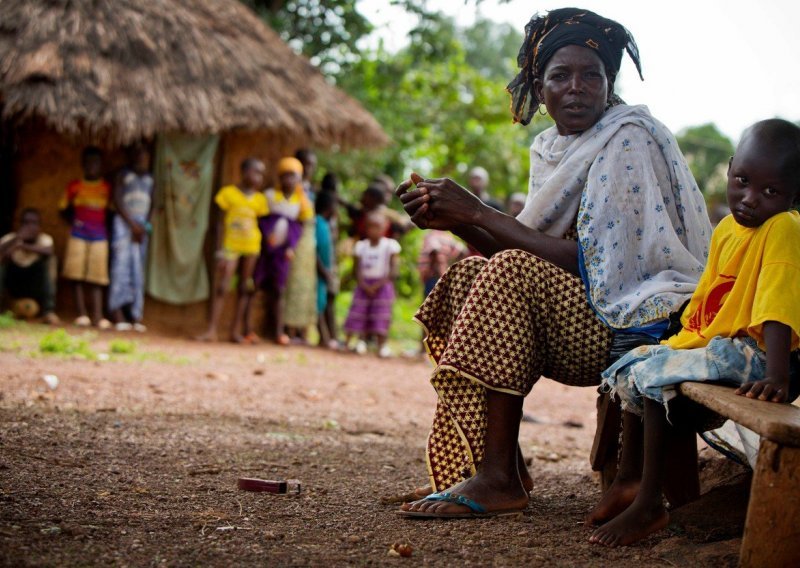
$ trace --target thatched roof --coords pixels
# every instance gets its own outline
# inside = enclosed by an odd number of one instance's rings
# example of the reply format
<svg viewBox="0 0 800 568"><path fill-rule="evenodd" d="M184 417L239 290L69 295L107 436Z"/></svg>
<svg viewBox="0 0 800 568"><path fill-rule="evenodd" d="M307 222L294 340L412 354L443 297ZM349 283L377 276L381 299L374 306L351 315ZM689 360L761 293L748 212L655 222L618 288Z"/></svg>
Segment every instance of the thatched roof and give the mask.
<svg viewBox="0 0 800 568"><path fill-rule="evenodd" d="M63 134L114 144L123 144L164 131L199 133L221 132L239 129L263 131L298 145L364 147L388 142L379 124L360 104L332 85L303 57L296 54L252 12L236 0L0 0L0 105L3 119L21 122L37 118Z"/></svg>

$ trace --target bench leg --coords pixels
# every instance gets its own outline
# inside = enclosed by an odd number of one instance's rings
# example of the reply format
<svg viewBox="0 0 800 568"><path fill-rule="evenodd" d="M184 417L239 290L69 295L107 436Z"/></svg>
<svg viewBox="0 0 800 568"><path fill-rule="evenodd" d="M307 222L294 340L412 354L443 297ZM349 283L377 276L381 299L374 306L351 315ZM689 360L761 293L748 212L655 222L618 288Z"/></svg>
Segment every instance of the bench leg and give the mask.
<svg viewBox="0 0 800 568"><path fill-rule="evenodd" d="M752 483L739 564L744 567L781 566L800 566L800 482L800 448L786 447L762 438Z"/></svg>

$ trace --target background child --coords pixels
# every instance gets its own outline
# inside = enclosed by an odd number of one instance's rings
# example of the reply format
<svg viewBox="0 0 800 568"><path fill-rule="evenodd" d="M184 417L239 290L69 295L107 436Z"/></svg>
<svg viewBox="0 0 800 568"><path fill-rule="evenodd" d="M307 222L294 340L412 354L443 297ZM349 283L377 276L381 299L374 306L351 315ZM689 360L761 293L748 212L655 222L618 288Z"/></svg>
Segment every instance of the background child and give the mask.
<svg viewBox="0 0 800 568"><path fill-rule="evenodd" d="M205 341L216 341L218 324L224 302L224 298L233 275L238 266L238 288L236 312L231 328L232 341L239 343L255 343L258 339L250 327L250 306L255 287L253 281L254 269L261 250L261 235L258 225L258 218L267 214L269 210L265 197L260 191L264 181L265 167L263 162L255 158L246 158L241 165L241 181L239 185L229 185L221 188L215 197L215 202L224 213L223 246L217 253L217 259L214 294L212 298L209 326L206 332L197 339Z"/></svg>
<svg viewBox="0 0 800 568"><path fill-rule="evenodd" d="M54 269L50 271L53 264L53 240L51 236L41 231L41 218L38 209L28 208L21 212L19 229L0 238L0 308L4 293L15 299L32 298L38 303L42 321L52 325L59 324L59 319L54 312L55 302Z"/></svg>
<svg viewBox="0 0 800 568"><path fill-rule="evenodd" d="M332 255L330 271L330 277L326 285L327 296L325 304L324 316L324 324L330 336L327 347L334 349L339 349L338 328L336 321L336 297L339 291L340 283L337 246L339 241L338 206L341 201L338 189L339 183L335 173L328 172L322 177L320 193L329 193L334 205L335 209L328 221L332 244Z"/></svg>
<svg viewBox="0 0 800 568"><path fill-rule="evenodd" d="M257 286L266 289L268 314L270 322L269 327L274 334L275 341L281 345L288 345L291 341L284 328L284 293L295 248L302 235L304 223L312 218L314 214L313 206L305 194L302 184L303 165L296 158L286 157L279 161L277 171L279 179L278 189L268 188L265 193L270 213L259 221L263 241L261 255L256 268L255 279Z"/></svg>
<svg viewBox="0 0 800 568"><path fill-rule="evenodd" d="M79 314L73 324L80 326L89 326L93 322L99 329L109 329L112 325L103 315L103 287L108 285L108 258L109 250L106 223L106 214L112 188L102 177L102 153L98 148L91 146L84 149L82 157L83 178L69 183L60 204L60 208L71 221L71 231L66 250L63 271L64 278L73 281L76 306ZM92 304L93 317L89 319L84 294L84 284L89 288Z"/></svg>
<svg viewBox="0 0 800 568"><path fill-rule="evenodd" d="M148 244L149 222L154 184L153 178L149 172L150 166L150 153L146 146L138 144L129 149L129 164L118 173L114 189L113 200L117 214L113 218L111 233L111 280L109 288L108 307L118 331L135 330L141 332L147 330L142 323L145 281L144 274Z"/></svg>
<svg viewBox="0 0 800 568"><path fill-rule="evenodd" d="M798 374L797 353L789 353L800 346L800 305L797 301L797 284L800 280L800 213L789 210L800 198L800 128L780 119L758 122L744 133L728 169L727 199L732 214L723 219L713 233L707 266L681 319L683 329L660 345L640 347L626 354L603 373L603 387L620 396L625 415L622 462L617 477L589 519L613 518L595 531L589 540L609 546L629 545L667 526L669 516L663 505L663 484L665 472L665 439L670 428L664 408L676 384L685 381L721 382L738 385L737 394L772 402L784 402L798 396ZM635 444L627 422L644 414L644 464L640 479L632 451L626 451L626 444Z"/></svg>
<svg viewBox="0 0 800 568"><path fill-rule="evenodd" d="M367 351L367 340L371 334L376 336L379 357L389 357L390 351L386 342L390 325L395 293L393 281L398 274L398 255L401 249L400 245L396 240L384 237L389 222L384 215L372 212L365 219L364 227L367 237L356 243L354 250L355 271L357 278L357 286L354 292L351 306L344 327L347 335L346 340L348 346L353 335L361 336L355 347L356 353L363 354Z"/></svg>
<svg viewBox="0 0 800 568"><path fill-rule="evenodd" d="M449 231L427 230L423 239L423 243L419 254L417 266L422 283L424 296L427 297L435 285L451 264L465 257L467 253L467 247L455 238Z"/></svg>
<svg viewBox="0 0 800 568"><path fill-rule="evenodd" d="M335 327L330 326L326 316L329 298L329 291L334 283L334 244L330 222L336 213L336 206L335 193L328 191L321 191L317 196L315 201L316 221L317 270L317 301L318 327L320 339L320 344L332 348L338 348L337 331Z"/></svg>
<svg viewBox="0 0 800 568"><path fill-rule="evenodd" d="M360 207L347 206L347 212L351 219L352 223L349 234L359 240L367 239L366 226L366 221L368 216L373 213L383 213L386 207L385 202L385 193L382 185L370 184L363 192L360 197L359 203ZM389 237L391 233L391 228L389 223L387 222L384 236Z"/></svg>

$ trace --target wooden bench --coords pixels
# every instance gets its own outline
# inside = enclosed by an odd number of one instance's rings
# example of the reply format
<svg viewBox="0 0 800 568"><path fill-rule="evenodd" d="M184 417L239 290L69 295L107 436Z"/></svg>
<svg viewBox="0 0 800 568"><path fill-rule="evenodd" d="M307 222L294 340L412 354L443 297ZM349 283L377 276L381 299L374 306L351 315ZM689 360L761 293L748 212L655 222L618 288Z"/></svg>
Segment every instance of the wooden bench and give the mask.
<svg viewBox="0 0 800 568"><path fill-rule="evenodd" d="M740 566L800 566L800 408L792 405L763 402L736 395L731 387L700 383L682 383L678 389L681 395L761 435L759 452L752 482L740 554ZM617 445L620 419L618 406L609 400L606 395L602 395L598 400L598 426L591 456L592 468L600 472L604 488L610 483L616 471ZM692 463L665 488L665 497L675 508L698 497L698 489L696 435L690 436L681 436L674 440L670 449L670 465Z"/></svg>

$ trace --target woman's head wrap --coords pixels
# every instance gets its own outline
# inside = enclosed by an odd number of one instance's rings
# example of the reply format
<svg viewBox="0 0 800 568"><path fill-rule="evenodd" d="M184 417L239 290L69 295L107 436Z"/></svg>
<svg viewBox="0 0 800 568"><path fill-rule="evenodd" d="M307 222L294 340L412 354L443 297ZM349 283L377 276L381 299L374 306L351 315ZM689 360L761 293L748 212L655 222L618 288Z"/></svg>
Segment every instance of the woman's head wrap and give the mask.
<svg viewBox="0 0 800 568"><path fill-rule="evenodd" d="M302 163L297 159L293 157L284 157L278 162L277 171L278 175L281 175L285 173L296 173L302 176L304 169Z"/></svg>
<svg viewBox="0 0 800 568"><path fill-rule="evenodd" d="M627 51L642 78L638 48L631 33L620 24L590 11L576 8L564 8L551 11L545 16L534 14L525 28L525 39L518 55L517 61L521 71L506 87L511 96L511 109L515 121L527 125L542 102L537 98L534 88L534 79L540 76L549 60L559 49L568 45L576 45L594 50L603 62L607 72L613 80L620 68L623 51Z"/></svg>

